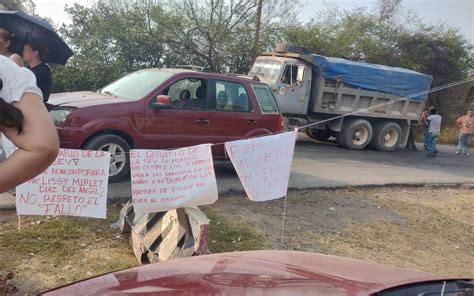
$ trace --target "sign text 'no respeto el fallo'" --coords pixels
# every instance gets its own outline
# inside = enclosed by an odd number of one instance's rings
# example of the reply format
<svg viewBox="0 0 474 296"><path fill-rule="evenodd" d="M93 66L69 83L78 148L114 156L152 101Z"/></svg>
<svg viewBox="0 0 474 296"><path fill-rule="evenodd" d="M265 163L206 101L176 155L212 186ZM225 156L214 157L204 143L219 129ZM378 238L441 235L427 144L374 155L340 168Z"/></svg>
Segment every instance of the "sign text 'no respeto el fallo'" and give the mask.
<svg viewBox="0 0 474 296"><path fill-rule="evenodd" d="M102 151L96 151L65 149L60 149L58 156L51 166L39 175L25 183L17 186L16 193L16 200L17 214L22 215L31 215L76 216L102 218L106 218L106 212L107 190L109 173L110 153Z"/></svg>

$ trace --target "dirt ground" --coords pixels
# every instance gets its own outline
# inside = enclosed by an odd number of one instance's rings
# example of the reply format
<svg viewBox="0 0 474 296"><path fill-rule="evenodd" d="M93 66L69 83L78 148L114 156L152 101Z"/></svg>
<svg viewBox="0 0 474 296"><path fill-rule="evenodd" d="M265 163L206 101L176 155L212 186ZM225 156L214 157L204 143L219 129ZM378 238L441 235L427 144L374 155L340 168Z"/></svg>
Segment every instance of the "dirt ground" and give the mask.
<svg viewBox="0 0 474 296"><path fill-rule="evenodd" d="M282 241L284 199L262 203L252 202L239 193L221 197L216 204L203 208L211 219L209 247L212 252L264 249L284 249L317 252L351 257L396 266L448 275L474 277L474 189L413 187L388 187L382 188L352 188L344 189L291 191L287 197L286 212ZM13 211L0 211L0 295L7 293L33 293L103 273L138 265L128 244L128 238L109 226L116 220L120 205L109 205L107 220L61 217L36 217L22 218L22 229L18 232L18 220Z"/></svg>
<svg viewBox="0 0 474 296"><path fill-rule="evenodd" d="M282 249L317 252L350 257L416 270L455 276L467 276L474 277L474 189L444 188L385 187L372 189L356 188L329 190L307 190L290 192L287 198L286 214L282 241L284 199L262 203L252 202L240 196L229 196L221 198L212 209L231 220L242 220L263 232L273 249Z"/></svg>

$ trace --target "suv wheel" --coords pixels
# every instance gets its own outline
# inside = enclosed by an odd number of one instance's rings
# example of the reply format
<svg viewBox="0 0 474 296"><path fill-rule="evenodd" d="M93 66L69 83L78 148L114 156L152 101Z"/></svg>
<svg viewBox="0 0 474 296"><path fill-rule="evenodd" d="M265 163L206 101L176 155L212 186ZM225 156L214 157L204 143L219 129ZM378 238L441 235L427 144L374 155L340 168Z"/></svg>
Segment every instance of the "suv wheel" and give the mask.
<svg viewBox="0 0 474 296"><path fill-rule="evenodd" d="M97 150L109 152L111 154L109 172L109 182L112 183L118 182L122 180L127 176L130 171L130 160L129 156L130 146L122 137L115 135L109 134L97 136L88 141L84 148L84 149L89 150Z"/></svg>

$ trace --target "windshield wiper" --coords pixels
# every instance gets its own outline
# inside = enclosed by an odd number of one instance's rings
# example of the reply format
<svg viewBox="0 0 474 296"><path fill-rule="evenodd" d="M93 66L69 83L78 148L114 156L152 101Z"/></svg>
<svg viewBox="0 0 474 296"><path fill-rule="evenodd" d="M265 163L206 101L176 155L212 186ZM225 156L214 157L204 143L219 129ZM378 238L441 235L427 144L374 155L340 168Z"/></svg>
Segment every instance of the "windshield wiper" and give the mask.
<svg viewBox="0 0 474 296"><path fill-rule="evenodd" d="M102 93L115 97L116 97L118 96L109 91L103 91Z"/></svg>

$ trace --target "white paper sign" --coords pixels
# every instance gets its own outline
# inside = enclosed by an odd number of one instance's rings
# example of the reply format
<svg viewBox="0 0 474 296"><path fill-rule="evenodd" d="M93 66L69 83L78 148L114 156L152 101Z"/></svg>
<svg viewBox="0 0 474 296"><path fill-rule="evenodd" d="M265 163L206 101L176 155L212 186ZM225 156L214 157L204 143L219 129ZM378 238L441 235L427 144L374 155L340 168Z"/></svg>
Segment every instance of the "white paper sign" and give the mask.
<svg viewBox="0 0 474 296"><path fill-rule="evenodd" d="M60 149L58 156L51 166L38 176L16 188L16 207L18 215L30 215L75 216L101 218L106 218L106 207L109 171L110 159L110 153L102 151L93 151L64 149Z"/></svg>
<svg viewBox="0 0 474 296"><path fill-rule="evenodd" d="M298 132L294 131L285 133L250 139L234 141L225 143L226 150L249 198L254 201L263 201L277 199L286 196L288 188L290 173L297 133Z"/></svg>
<svg viewBox="0 0 474 296"><path fill-rule="evenodd" d="M166 211L182 207L194 206L210 204L214 203L218 198L218 193L216 179L213 164L211 148L211 144L205 144L196 146L183 148L174 150L132 150L130 154L132 183L132 199L134 210L137 214L152 212Z"/></svg>

